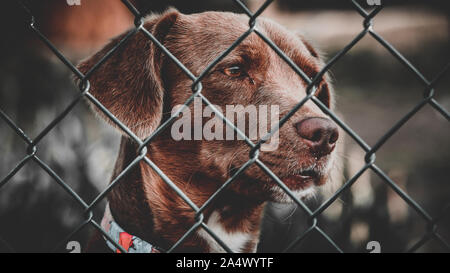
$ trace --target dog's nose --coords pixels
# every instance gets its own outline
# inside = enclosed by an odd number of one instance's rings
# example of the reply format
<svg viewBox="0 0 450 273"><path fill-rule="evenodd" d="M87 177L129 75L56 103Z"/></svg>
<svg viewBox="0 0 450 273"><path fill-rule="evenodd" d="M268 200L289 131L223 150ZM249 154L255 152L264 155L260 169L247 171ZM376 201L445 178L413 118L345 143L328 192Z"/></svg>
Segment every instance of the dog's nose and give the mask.
<svg viewBox="0 0 450 273"><path fill-rule="evenodd" d="M298 134L306 144L310 147L311 151L314 156L319 157L325 156L331 153L335 147L337 141L339 136L339 132L337 127L331 120L323 118L318 118L314 117L305 119L295 124L296 129Z"/></svg>

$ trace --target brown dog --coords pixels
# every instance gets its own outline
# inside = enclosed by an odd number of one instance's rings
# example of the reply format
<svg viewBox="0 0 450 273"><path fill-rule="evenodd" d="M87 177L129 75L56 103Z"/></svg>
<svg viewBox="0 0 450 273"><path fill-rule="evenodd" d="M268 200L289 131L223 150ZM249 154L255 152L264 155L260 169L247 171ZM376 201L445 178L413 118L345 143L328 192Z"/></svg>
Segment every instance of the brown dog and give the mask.
<svg viewBox="0 0 450 273"><path fill-rule="evenodd" d="M157 127L169 117L174 106L184 103L192 94L191 88L192 80L142 33L138 33L108 59L91 77L91 93L108 109L140 138L148 137ZM306 96L306 83L256 34L252 33L214 68L202 81L203 89L202 94L214 104L223 108L227 105L278 105L281 118ZM142 160L121 182L116 185L108 197L110 209L115 221L127 232L164 249L170 248L196 222L193 210ZM280 136L278 149L268 152L261 152L259 158L300 198L313 194L316 187L325 184L333 164L334 150L338 136L338 129L313 102L309 101L278 131ZM248 161L250 148L243 140L174 140L169 128L156 137L148 146L148 157L199 207L239 168ZM248 16L230 13L215 12L187 15L171 10L161 15L152 16L146 20L145 27L177 58L194 74L198 75L218 56L248 29ZM290 198L258 166L252 165L219 195L204 212L204 222L235 252L253 252L256 248L259 236L259 228L264 206L267 201L291 202ZM300 67L310 77L314 77L324 65L317 53L300 35L290 32L272 21L260 18L256 27L268 37ZM175 250L185 252L220 252L224 249L200 227ZM138 147L127 136L123 136L114 174L114 178L136 158ZM121 39L123 35L116 38L104 48L79 66L84 74ZM316 95L328 107L332 107L332 96L330 86L324 77ZM105 241L98 235L90 250L97 251L105 249ZM101 112L97 112L112 124Z"/></svg>

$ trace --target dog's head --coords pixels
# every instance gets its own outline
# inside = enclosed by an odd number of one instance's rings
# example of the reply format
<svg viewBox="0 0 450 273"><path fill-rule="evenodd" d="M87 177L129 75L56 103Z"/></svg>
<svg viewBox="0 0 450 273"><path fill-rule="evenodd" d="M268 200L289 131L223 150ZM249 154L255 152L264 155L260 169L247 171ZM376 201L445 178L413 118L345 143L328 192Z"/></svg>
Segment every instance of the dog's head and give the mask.
<svg viewBox="0 0 450 273"><path fill-rule="evenodd" d="M259 139L306 96L307 83L266 43L256 33L252 33L203 77L201 94L255 142ZM91 87L90 92L108 109L140 138L148 137L157 127L169 117L174 108L185 103L192 94L192 79L143 33L138 33L130 38L93 73L90 79ZM292 190L300 197L312 192L315 186L324 184L327 180L332 166L339 129L319 108L314 102L308 101L279 129L279 139L272 138L270 142L276 148L261 151L258 158ZM166 160L183 161L187 168L210 181L225 181L249 160L249 146L242 140L216 115L203 103L203 109L197 110L198 103L193 103L182 112L187 121L182 127L179 120L150 143L168 156ZM191 15L183 15L173 9L161 15L151 16L143 26L195 75L200 75L206 67L248 30L248 16L213 11ZM311 78L318 74L323 65L318 53L301 35L291 32L269 20L260 18L256 28L272 41L299 67ZM261 167L253 164L230 185L230 189L247 196L279 201L290 200ZM78 67L84 74L124 38L125 34L116 38L103 49ZM314 96L330 109L333 104L333 97L329 81L324 76ZM239 124L240 116L245 124Z"/></svg>

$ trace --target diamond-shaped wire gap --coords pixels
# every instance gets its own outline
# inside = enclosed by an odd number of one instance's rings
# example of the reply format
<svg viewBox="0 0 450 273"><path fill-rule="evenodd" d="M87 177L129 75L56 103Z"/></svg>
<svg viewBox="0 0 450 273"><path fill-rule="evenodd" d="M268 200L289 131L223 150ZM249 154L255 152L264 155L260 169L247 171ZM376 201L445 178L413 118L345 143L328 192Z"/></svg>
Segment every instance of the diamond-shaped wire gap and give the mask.
<svg viewBox="0 0 450 273"><path fill-rule="evenodd" d="M403 188L408 184L404 174L394 171L388 173L396 182L400 186L393 187L385 182L383 178L378 177L375 173L371 171L371 179L370 184L372 188L371 192L372 200L370 206L364 207L356 206L357 204L353 202L352 212L346 220L351 228L349 240L351 244L359 243L358 249L365 252L365 245L370 241L376 241L380 243L381 247L381 252L403 252L411 241L415 241L418 236L420 237L425 234L431 222L422 214L421 208L416 209L417 205L409 200L407 194L407 190ZM353 197L357 196L361 192L353 191ZM364 237L360 234L362 226ZM400 191L405 193L398 193Z"/></svg>
<svg viewBox="0 0 450 273"><path fill-rule="evenodd" d="M75 73L77 77L81 80L81 84L83 84L83 81L88 81L89 79L95 71L97 71L99 67L103 65L108 59L118 51L120 47L126 46L130 39L138 33L138 26L137 28L133 28L130 30L126 32L126 33L121 40L117 43L106 53L101 57L97 63L96 63L91 67L89 69L84 75L76 69L77 72Z"/></svg>
<svg viewBox="0 0 450 273"><path fill-rule="evenodd" d="M304 202L297 198L289 188L282 182L280 178L275 175L265 164L258 159L255 162L257 166L271 178L292 200L294 202L304 211L310 216L312 215L312 211L310 210L308 206L306 206Z"/></svg>
<svg viewBox="0 0 450 273"><path fill-rule="evenodd" d="M232 127L238 134L246 140L247 144L253 146L253 143L237 128L230 121L225 118L221 112L216 109L201 93L202 90L201 81L210 71L214 67L224 58L236 47L244 40L253 32L253 28L251 28L242 34L237 40L232 43L228 49L221 53L209 64L206 67L196 79L195 77L192 87L195 94L202 98L203 102L208 105L215 114L224 121L227 125ZM144 141L144 146L148 143L162 130L167 126L172 123L174 119L183 109L181 108L168 120L162 125L149 137ZM185 73L189 72L169 51L168 53L170 58L183 70L187 70ZM185 104L190 104L194 97L192 95ZM143 30L148 36L150 38L153 36L147 31ZM151 41L158 42L153 37ZM194 77L192 74L191 79ZM160 47L163 48L161 44Z"/></svg>
<svg viewBox="0 0 450 273"><path fill-rule="evenodd" d="M200 84L200 88L191 95L187 100L182 107L181 107L174 113L162 124L153 132L152 132L150 136L145 139L141 146L139 150L141 150L147 145L151 142L152 138L153 139L174 122L177 117L186 109L187 109L189 105L191 105L195 98L199 97L200 93L202 90L202 88Z"/></svg>
<svg viewBox="0 0 450 273"><path fill-rule="evenodd" d="M236 178L255 162L257 158L258 154L255 154L255 158L252 158L248 161L241 167L218 189L205 201L196 213L196 217L200 219L202 216L202 212L216 199L218 195L226 189L230 184L234 182ZM224 243L220 237L209 229L206 224L200 223L204 231L206 231L224 250L228 252L232 252L232 250ZM175 249L178 245L182 243L193 230L189 230L171 249L171 250Z"/></svg>
<svg viewBox="0 0 450 273"><path fill-rule="evenodd" d="M447 182L447 174L448 164L450 157L445 154L432 152L439 150L446 150L450 149L450 144L448 140L450 136L450 128L447 121L443 119L438 119L434 117L435 111L427 104L422 110L413 116L409 122L405 124L386 142L383 145L377 153L377 161L384 169L402 174L403 177L408 180L408 190L411 196L416 201L429 212L438 212L449 200L450 188ZM433 196L432 200L429 196Z"/></svg>
<svg viewBox="0 0 450 273"><path fill-rule="evenodd" d="M81 75L77 75L80 82L80 88L85 95L88 100L104 114L108 118L114 123L125 133L131 137L137 143L141 144L142 142L135 134L116 117L92 95L89 92L90 87L89 78L104 62L122 46L133 36L137 33L137 29L132 29L108 52L95 64L91 67L89 71L84 76L81 72L77 72Z"/></svg>
<svg viewBox="0 0 450 273"><path fill-rule="evenodd" d="M360 189L373 189L369 180L358 180L357 184L355 184L348 190L344 192L339 196L339 200L333 203L319 215L319 220L324 231L333 238L335 238L335 242L347 252L366 252L366 245L370 240L370 233L371 219L366 216L373 207L373 201L369 198L374 198L373 195L361 195L365 192Z"/></svg>
<svg viewBox="0 0 450 273"><path fill-rule="evenodd" d="M28 164L13 177L12 186L7 188L0 193L1 197L0 200L6 204L1 206L1 223L2 235L21 233L21 236L15 236L7 239L16 246L17 251L34 252L48 251L51 248L58 236L63 236L83 212L78 201L73 199L53 182L52 178L33 161L33 163Z"/></svg>
<svg viewBox="0 0 450 273"><path fill-rule="evenodd" d="M406 58L393 46L385 39L371 28L369 30L370 35L397 59L401 63L408 68L423 85L428 86L430 83L420 71ZM377 9L369 14L363 10L363 9L355 0L351 0L357 10L365 19L365 21L374 17L373 14L376 12L380 12L381 8L377 11Z"/></svg>
<svg viewBox="0 0 450 273"><path fill-rule="evenodd" d="M196 80L196 77L168 50L152 35L147 29L143 27L144 23L142 15L139 12L128 0L121 0L124 4L130 11L135 16L135 20L136 30L141 32L145 34L155 45L156 46L166 54L188 77L194 81Z"/></svg>
<svg viewBox="0 0 450 273"><path fill-rule="evenodd" d="M410 119L416 115L418 111L422 109L432 98L433 93L432 89L430 94L429 92L427 87L426 93L429 93L423 100L419 102L406 114L397 122L395 124L391 129L382 136L372 148L369 154L376 152L386 141L390 138ZM428 86L431 86L432 83L429 83Z"/></svg>
<svg viewBox="0 0 450 273"><path fill-rule="evenodd" d="M255 148L255 144L246 136L244 132L243 132L236 126L235 126L233 122L228 119L207 99L203 94L199 94L200 97L205 104L214 112L216 116L224 121L226 125L233 129L237 134L240 137L244 140L249 147L254 148ZM255 153L250 153L253 154Z"/></svg>
<svg viewBox="0 0 450 273"><path fill-rule="evenodd" d="M115 177L111 180L110 184L99 194L95 197L95 198L89 205L86 209L86 212L90 211L100 203L101 201L106 200L106 197L109 192L113 190L114 187L123 180L123 178L127 176L134 168L137 168L137 166L141 161L146 154L146 149L143 153L135 159L127 166Z"/></svg>
<svg viewBox="0 0 450 273"><path fill-rule="evenodd" d="M205 229L227 252L231 251L227 245L215 234L211 231L209 229L207 226L202 224L203 218L203 214L196 214L200 210L195 203L193 203L191 199L171 181L161 169L151 160L146 156L142 159L158 174L162 179L177 195L183 199L183 201L191 207L193 211L193 216L198 215L194 218L198 219L197 224L192 227L188 231L184 236L171 247L170 252L177 247L193 232L197 229L199 225L202 225L203 229Z"/></svg>
<svg viewBox="0 0 450 273"><path fill-rule="evenodd" d="M37 144L63 119L69 114L72 109L76 106L83 96L84 95L80 94L75 97L75 98L61 113L57 115L57 117L50 122L38 135L35 139L33 139L29 145L28 149L33 149L34 149ZM29 139L24 135L23 135L27 142L29 142ZM28 151L32 154L32 150Z"/></svg>
<svg viewBox="0 0 450 273"><path fill-rule="evenodd" d="M420 71L413 65L395 48L385 40L384 40L382 36L373 31L369 31L369 32L375 39L377 41L381 44L399 61L410 70L423 85L428 86L430 83Z"/></svg>
<svg viewBox="0 0 450 273"><path fill-rule="evenodd" d="M168 178L164 172L150 159L146 156L143 159L162 179L172 190L184 200L186 204L187 204L191 207L194 212L197 212L199 209L195 203L193 203L187 195L177 187L175 183L172 182L170 178Z"/></svg>
<svg viewBox="0 0 450 273"><path fill-rule="evenodd" d="M343 205L336 200L344 195L348 195L349 189L353 190L352 186L355 187L354 182L360 188L363 182L370 187L370 181L367 181L368 174L367 170L373 162L370 162L365 164L361 164L356 171L353 167L353 172L349 173L350 179L344 181L344 185L337 184L341 187L336 192L332 186L329 190L324 189L326 194L323 195L322 199L316 200L316 204L313 208L313 216L320 217L323 226L328 230L325 234L333 234L340 242L335 242L331 239L331 245L346 245L345 234L338 235L343 232L341 232L336 228L336 224L340 225L342 230L342 221L347 221L344 219L348 218L349 210L352 209L352 203L346 204L352 200L346 201L345 200ZM337 172L342 173L345 170L339 170L330 173L338 178ZM360 152L360 160L364 162L364 156L361 149ZM294 249L298 242L294 240L290 247ZM364 175L364 181L358 181L358 180ZM327 192L332 189L333 191ZM344 158L340 159L344 161ZM348 165L346 169L349 169ZM326 183L332 183L331 181ZM333 181L336 183L339 181ZM326 213L328 209L329 213ZM296 240L302 240L303 238Z"/></svg>
<svg viewBox="0 0 450 273"><path fill-rule="evenodd" d="M386 223L381 227L386 228L393 228L393 232L397 232L397 236L387 241L392 243L395 238L405 241L403 248L406 248L406 241L414 240L416 239L410 237L414 235L422 237L432 225L432 218L424 208L417 202L409 196L407 189L403 190L403 185L407 182L401 173L389 172L390 177L377 166L373 165L371 168L374 173L373 179L381 182L382 187L377 187L384 190L385 205L386 213L384 214ZM383 197L382 193L378 192L379 199ZM380 235L386 235L388 231L384 231ZM390 176L397 180L394 182ZM404 249L396 250L399 251L406 251ZM397 223L400 228L395 225ZM424 228L420 226L424 224ZM416 213L411 213L412 210ZM407 237L408 232L410 235Z"/></svg>
<svg viewBox="0 0 450 273"><path fill-rule="evenodd" d="M89 93L90 85L88 80L91 75L108 59L121 47L125 45L129 40L133 36L137 34L143 25L143 21L138 21L142 18L136 18L136 27L127 32L124 36L111 50L101 57L99 61L90 68L88 72L84 75L75 68L74 70L80 82L80 87L86 95L87 99L92 103L101 111L114 123L120 128L134 140L141 145L142 141L127 127L118 119L107 109L93 96ZM135 12L137 11L131 8L134 7L127 1L122 1L128 3L127 7ZM139 16L139 13L134 15ZM150 34L151 38L153 36Z"/></svg>
<svg viewBox="0 0 450 273"><path fill-rule="evenodd" d="M362 38L366 35L367 31L367 27L343 49L326 63L326 64L316 76L312 80L289 58L283 53L281 49L276 45L267 37L262 33L255 29L255 31L280 57L300 76L309 84L306 90L309 94L306 98L301 101L285 116L282 119L276 127L275 125L275 130L272 130L265 136L261 139L269 139L272 134L277 130L305 103L307 99L311 98L316 90L315 86L320 80L324 74ZM322 103L318 100L313 100L319 107L323 111L333 119L337 124L354 138L362 147L367 147L367 145L347 126L339 119ZM260 141L257 146L258 148L262 141Z"/></svg>
<svg viewBox="0 0 450 273"><path fill-rule="evenodd" d="M413 117L425 106L426 106L428 101L424 100L420 102L397 122L396 122L394 126L379 139L368 153L368 156L373 154L377 151L393 136Z"/></svg>
<svg viewBox="0 0 450 273"><path fill-rule="evenodd" d="M62 240L58 243L54 245L52 251L55 252L60 251L64 244L68 243L69 240L78 234L84 229L85 229L87 225L88 227L91 226L95 228L98 232L100 232L105 240L110 242L111 243L118 249L123 253L126 253L122 246L117 243L93 218L94 216L92 212L88 212L86 219L82 222L74 229L67 235L66 234L65 239ZM83 240L88 236L82 236L81 239Z"/></svg>
<svg viewBox="0 0 450 273"><path fill-rule="evenodd" d="M133 36L137 34L139 31L145 34L153 43L170 57L191 79L195 80L195 76L188 70L147 30L143 26L143 22L140 17L136 17L136 27L130 31L108 52L86 73L85 77L81 77L82 82L87 80L108 58L117 51L119 47L124 46L127 41ZM89 93L87 93L87 98L95 105L113 122L117 125L126 133L130 136L138 143L143 147L144 146L139 138L128 128L113 115L94 97ZM127 6L129 8L133 9L133 6L127 1L123 1ZM172 117L166 124L169 124L173 119ZM86 88L88 91L89 87L88 82ZM154 136L153 134L149 139L153 138ZM137 10L132 10L135 12ZM137 16L139 14L134 14ZM148 140L146 143L150 142Z"/></svg>
<svg viewBox="0 0 450 273"><path fill-rule="evenodd" d="M208 206L210 204L215 200L217 196L227 188L230 184L234 182L237 177L247 169L254 163L257 158L256 156L255 158L253 158L248 161L243 165L225 182L218 189L202 204L197 213L197 216L205 210Z"/></svg>
<svg viewBox="0 0 450 273"><path fill-rule="evenodd" d="M379 177L405 201L407 202L409 206L415 210L422 218L429 222L433 221L432 220L431 216L413 199L394 182L387 174L376 165L375 164L371 166L371 168L377 175Z"/></svg>
<svg viewBox="0 0 450 273"><path fill-rule="evenodd" d="M39 144L39 155L44 162L49 162L50 168L64 178L64 182L75 191L81 198L87 202L95 199L98 192L106 186L108 182L108 178L114 167L116 153L119 146L119 134L113 129L102 121L94 118L86 103L82 102L68 114L63 122L57 124L42 140ZM111 147L117 147L112 150Z"/></svg>
<svg viewBox="0 0 450 273"><path fill-rule="evenodd" d="M50 130L52 130L55 125L61 121L82 98L82 94L80 94L75 97L63 111L54 119L33 139L32 144L33 146L37 144ZM61 54L59 50L35 27L34 20L34 16L30 25L32 29L52 52L54 54L73 72L79 75L79 72L67 58ZM50 89L52 87L46 87Z"/></svg>
<svg viewBox="0 0 450 273"><path fill-rule="evenodd" d="M289 188L262 162L258 159L256 161L257 166L271 178L291 199L291 200L299 206L309 217L313 217L313 213L310 209L305 203L305 202L297 198ZM324 238L340 252L341 252L340 248L336 245L334 241L326 234L321 230L314 226L313 226L315 230L322 234ZM305 236L300 236L295 240L293 244L289 245L287 249L294 247L297 242L301 241L304 237ZM315 217L313 221L316 221Z"/></svg>
<svg viewBox="0 0 450 273"><path fill-rule="evenodd" d="M186 194L182 191L166 176L162 170L147 157L144 157L144 162L146 162L162 179L175 193L183 199L185 203L191 207L193 211L193 217L199 210L196 204L193 203ZM202 223L203 219L203 214L201 214L194 217L200 220L196 221L198 225L194 225L181 239L172 246L171 250L175 249L178 245L182 243L192 232L196 230L198 226ZM213 234L208 229L205 225L203 227L222 247L228 251L230 250L217 235Z"/></svg>
<svg viewBox="0 0 450 273"><path fill-rule="evenodd" d="M37 163L53 180L54 181L64 189L71 197L77 201L80 206L85 208L88 206L87 205L83 199L63 180L54 170L50 168L50 166L43 161L38 157L34 155L33 160L33 161Z"/></svg>
<svg viewBox="0 0 450 273"><path fill-rule="evenodd" d="M293 203L286 204L275 202L268 202L264 208L263 219L260 228L260 237L257 250L258 253L280 253L291 243L292 239L304 233L311 228L307 214L302 210L298 209L297 205ZM311 202L307 202L308 207Z"/></svg>
<svg viewBox="0 0 450 273"><path fill-rule="evenodd" d="M40 86L43 91L47 90L68 88L68 85L62 85L60 81L52 80L50 86L47 81L40 79L43 78L47 78L49 74L53 75L58 78L63 78L60 68L46 60L37 57L33 55L32 58L34 64L38 64L41 69L32 71L26 75L27 80L21 82L25 82L29 85L22 86L23 84L19 85L21 89L36 89L36 86ZM35 111L27 111L30 112L37 113L37 115L49 114L45 112L52 108L45 108L40 105L39 102L43 102L45 104L59 105L61 102L55 103L56 102L51 103L55 97L45 92L31 92L40 94L36 98L30 98L28 93L27 95L27 99L21 101L31 103L31 106L36 108ZM70 111L70 109L65 109L62 114L52 121L50 123L34 141L37 143L64 115ZM51 49L53 53L58 54L58 50L47 40L45 38L32 24L32 28L38 35L40 39L45 41ZM60 57L66 61L70 69L70 64L60 53ZM43 118L48 119L48 117L42 116L38 120L40 123ZM74 103L68 107L70 108L77 103ZM43 72L44 76L37 76ZM30 152L33 152L30 150L34 147L29 147ZM33 131L37 129L32 127ZM28 63L27 67L31 66ZM58 86L54 85L58 84Z"/></svg>
<svg viewBox="0 0 450 273"><path fill-rule="evenodd" d="M286 235L290 240L282 251L285 252L342 252L340 245L342 244L342 239L336 237L336 230L341 229L334 224L333 226L329 225L326 217L322 214L317 217L306 216L304 211L297 209L290 217L292 222ZM321 201L319 196L314 199L308 199L304 201L312 210L316 210ZM326 229L319 228L318 225L319 222ZM304 226L307 230L302 230Z"/></svg>
<svg viewBox="0 0 450 273"><path fill-rule="evenodd" d="M313 212L313 216L317 217L318 216L323 213L323 211L327 209L329 207L339 198L342 193L351 188L354 183L356 183L359 178L369 169L373 162L370 162L365 164L363 168L362 168L349 179L335 192L324 202Z"/></svg>
<svg viewBox="0 0 450 273"><path fill-rule="evenodd" d="M40 57L33 54L26 57L26 65L22 63L14 74L15 84L11 90L15 95L17 101L6 99L5 103L7 103L10 109L8 114L16 112L14 120L16 124L31 136L37 135L40 129L48 125L55 116L57 112L61 112L64 108L60 106L70 102L63 91L73 89L73 85L68 83L69 74L66 67L61 64L52 62L46 58ZM24 132L18 132L20 136ZM74 96L70 93L70 97ZM21 56L20 59L25 58Z"/></svg>
<svg viewBox="0 0 450 273"><path fill-rule="evenodd" d="M375 50L382 47L377 43L372 41L373 49L367 49L362 46L357 46L338 62L335 68L335 78L339 80L334 83L336 98L338 107L338 111L343 112L344 120L365 139L371 144L375 143L379 138L383 134L403 117L405 113L418 104L423 98L422 94L424 89L414 81L414 75L408 73L406 69L386 52ZM379 111L380 108L389 110L388 114ZM380 128L380 130L372 130L372 128ZM365 40L372 40L368 36ZM367 68L362 71L361 66ZM370 122L368 126L368 119Z"/></svg>
<svg viewBox="0 0 450 273"><path fill-rule="evenodd" d="M157 172L168 185L174 189L176 193L180 195L187 203L189 205L195 210L197 210L196 205L192 203L189 198L182 193L182 191L178 189L174 183L170 181L170 180L150 159L145 156L144 161ZM105 113L109 113L109 111L100 104L95 98L91 96L90 99L97 102L97 106L99 106ZM125 169L130 169L142 159L141 157L137 157L135 161ZM103 197L107 192L111 190L114 185L113 185L104 190L106 191L104 191L99 197ZM141 145L142 152L145 148L145 147L141 141L141 143L137 143ZM126 174L128 171L126 170L126 171L122 173L117 181L118 183L121 176ZM97 198L91 205L91 206L95 205L97 201L102 198ZM193 99L196 95L197 94L194 94L190 97ZM144 152L143 155L146 155L146 152ZM163 129L166 127L165 125ZM89 92L88 95L90 95Z"/></svg>
<svg viewBox="0 0 450 273"><path fill-rule="evenodd" d="M384 38L390 43L392 43L391 46L396 48L398 52L403 55L405 59L409 60L411 65L421 70L421 74L428 80L430 80L431 87L436 87L436 83L443 81L447 77L448 81L448 76L450 61L450 55L447 49L449 45L448 41L443 41L436 37L430 37L429 39L419 38L415 40L407 39L404 40L400 37L393 36L388 38L390 39ZM392 55L386 48L384 45L376 41L371 37L372 42L378 44L381 48L380 52ZM410 83L413 85L417 85L417 75L416 75L407 69L405 73L407 73L416 78ZM421 46L410 46L402 44L402 42L418 43ZM400 62L396 58L392 58L401 65L406 66ZM381 34L387 36L388 32ZM385 73L386 76L389 76L389 73ZM420 85L421 89L424 85Z"/></svg>
<svg viewBox="0 0 450 273"><path fill-rule="evenodd" d="M147 151L144 142L139 149L140 155L121 172L101 194L97 196L97 197L89 206L88 210L89 210L105 197L106 194L112 190L116 183L120 183L120 180L138 163L146 156ZM181 111L190 104L193 100L198 94L196 91L188 100L185 105L181 108L173 115L163 125L159 126L151 136L147 138L145 142L149 142L171 124Z"/></svg>

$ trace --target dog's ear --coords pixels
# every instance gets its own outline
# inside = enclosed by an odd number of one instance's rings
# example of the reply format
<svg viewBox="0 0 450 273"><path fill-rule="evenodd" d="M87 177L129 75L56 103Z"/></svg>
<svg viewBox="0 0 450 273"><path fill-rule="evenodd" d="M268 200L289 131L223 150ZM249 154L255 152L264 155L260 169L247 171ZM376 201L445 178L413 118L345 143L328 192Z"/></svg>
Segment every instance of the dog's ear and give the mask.
<svg viewBox="0 0 450 273"><path fill-rule="evenodd" d="M320 84L318 92L316 94L320 101L325 104L328 108L333 109L335 103L334 92L331 80L329 73L325 73L323 80ZM310 41L301 33L297 32L297 34L300 39L309 53L310 53L312 57L316 59L319 66L322 69L325 65L324 58L324 54Z"/></svg>
<svg viewBox="0 0 450 273"><path fill-rule="evenodd" d="M90 85L90 93L115 116L141 139L148 136L159 126L162 117L164 90L160 72L163 61L162 57L163 53L144 33L138 32L124 43L95 70L89 79ZM154 15L146 20L144 27L162 43L180 15L176 10L172 9L160 15ZM109 51L113 49L126 34L126 33L114 39L101 50L83 62L78 66L79 70L85 74L105 56ZM95 111L104 119L115 127L120 128L98 109L94 106Z"/></svg>

